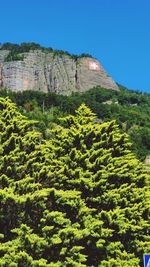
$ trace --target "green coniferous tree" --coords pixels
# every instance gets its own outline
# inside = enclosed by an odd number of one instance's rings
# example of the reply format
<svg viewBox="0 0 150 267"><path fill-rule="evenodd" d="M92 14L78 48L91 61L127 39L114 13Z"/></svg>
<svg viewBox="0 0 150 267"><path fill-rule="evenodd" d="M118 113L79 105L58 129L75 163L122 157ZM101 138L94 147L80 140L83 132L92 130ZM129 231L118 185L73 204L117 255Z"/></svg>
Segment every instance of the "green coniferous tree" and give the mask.
<svg viewBox="0 0 150 267"><path fill-rule="evenodd" d="M130 144L126 135L120 133L114 122L99 124L94 123L95 115L83 104L76 112L76 116L69 116L62 120L62 125L51 131L51 141L42 141L41 135L35 131L33 122L27 121L16 109L15 105L8 99L0 99L0 200L0 266L5 267L10 266L59 267L64 266L115 267L128 266L137 267L142 266L142 254L150 249L148 226L149 228L148 215L148 176L143 166L130 151Z"/></svg>
<svg viewBox="0 0 150 267"><path fill-rule="evenodd" d="M142 264L142 253L150 247L149 239L148 204L148 175L142 163L138 161L130 150L131 145L126 134L121 134L114 121L108 123L98 124L94 124L94 115L84 104L76 111L76 117L69 116L62 120L65 126L54 130L55 138L51 141L54 147L58 158L61 162L60 171L56 170L56 174L53 179L50 179L50 184L58 188L73 189L81 192L81 197L87 207L94 210L92 216L92 220L98 220L101 226L101 231L98 227L98 233L95 234L96 238L89 237L90 246L84 243L85 250L88 256L87 261L88 265L97 266L116 266L137 266ZM87 228L92 225L89 218L87 216L87 223L85 218L83 223ZM138 262L141 258L141 263Z"/></svg>

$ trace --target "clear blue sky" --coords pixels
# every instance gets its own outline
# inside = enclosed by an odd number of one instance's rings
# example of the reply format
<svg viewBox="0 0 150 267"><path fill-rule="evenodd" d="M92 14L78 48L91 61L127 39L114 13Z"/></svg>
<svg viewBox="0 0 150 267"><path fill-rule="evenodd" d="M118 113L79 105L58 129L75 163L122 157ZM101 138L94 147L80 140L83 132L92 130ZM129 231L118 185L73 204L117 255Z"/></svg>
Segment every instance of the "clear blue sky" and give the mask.
<svg viewBox="0 0 150 267"><path fill-rule="evenodd" d="M73 54L86 53L91 54L99 60L103 66L113 78L117 82L131 89L138 89L142 91L150 92L150 0L4 0L0 0L0 43L9 42L17 43L26 42L37 42L44 46L59 49L66 50Z"/></svg>

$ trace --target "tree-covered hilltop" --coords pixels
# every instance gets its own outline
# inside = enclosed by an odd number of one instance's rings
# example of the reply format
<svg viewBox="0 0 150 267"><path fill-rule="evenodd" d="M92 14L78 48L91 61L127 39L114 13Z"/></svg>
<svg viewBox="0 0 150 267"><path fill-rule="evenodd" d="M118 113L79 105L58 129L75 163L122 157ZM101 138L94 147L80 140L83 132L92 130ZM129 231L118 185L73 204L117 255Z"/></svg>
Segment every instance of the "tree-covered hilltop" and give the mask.
<svg viewBox="0 0 150 267"><path fill-rule="evenodd" d="M67 96L57 95L53 93L46 93L31 91L17 92L17 93L6 90L0 90L0 96L9 96L17 105L20 109L21 112L31 119L35 119L39 121L39 128L43 133L46 138L47 133L47 129L51 128L53 123L58 123L58 118L64 116L69 113L74 114L75 110L83 103L84 103L89 107L96 113L97 117L103 121L108 121L115 119L123 131L128 133L133 144L132 148L140 160L145 160L146 155L150 155L150 95L145 93L141 93L133 91L128 90L120 86L120 91L109 90L102 88L96 88L92 89L87 92L83 93L76 93L71 96Z"/></svg>
<svg viewBox="0 0 150 267"><path fill-rule="evenodd" d="M49 47L48 48L44 47L39 44L32 42L27 43L15 44L7 42L2 44L1 43L0 50L9 50L10 52L6 58L5 61L23 60L24 58L23 52L24 53L36 50L38 50L42 51L46 53L52 53L55 55L60 55L58 56L65 55L66 55L76 60L77 58L86 57L93 57L89 54L85 53L83 53L79 55L72 54L67 51L60 50Z"/></svg>
<svg viewBox="0 0 150 267"><path fill-rule="evenodd" d="M44 140L41 133L37 131L35 122L29 120L18 112L16 106L7 98L0 98L0 105L0 236L1 240L0 247L0 266L5 267L76 267L87 267L122 267L143 267L143 253L150 251L149 220L148 175L144 166L134 155L130 150L131 145L126 134L121 132L114 121L101 123L96 123L95 114L83 104L75 111L75 115L69 115L61 119L61 125L58 125L50 131L49 140Z"/></svg>

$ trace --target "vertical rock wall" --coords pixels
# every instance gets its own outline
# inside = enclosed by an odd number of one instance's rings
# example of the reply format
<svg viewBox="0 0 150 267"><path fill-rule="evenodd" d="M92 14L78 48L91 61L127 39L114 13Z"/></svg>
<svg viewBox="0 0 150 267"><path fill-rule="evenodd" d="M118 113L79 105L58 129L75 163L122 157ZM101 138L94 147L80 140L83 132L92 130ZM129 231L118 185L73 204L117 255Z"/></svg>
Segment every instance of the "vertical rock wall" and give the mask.
<svg viewBox="0 0 150 267"><path fill-rule="evenodd" d="M6 58L9 52L10 51L2 50L0 52L0 86L8 88L14 91L33 90L39 90L45 92L54 92L60 94L68 95L74 92L83 92L96 86L99 86L110 89L118 90L118 87L111 77L107 74L98 61L92 58L85 57L76 59L76 60L67 55L56 55L52 52L48 53L37 50L32 52L24 53L24 59L17 61L9 61L7 62Z"/></svg>

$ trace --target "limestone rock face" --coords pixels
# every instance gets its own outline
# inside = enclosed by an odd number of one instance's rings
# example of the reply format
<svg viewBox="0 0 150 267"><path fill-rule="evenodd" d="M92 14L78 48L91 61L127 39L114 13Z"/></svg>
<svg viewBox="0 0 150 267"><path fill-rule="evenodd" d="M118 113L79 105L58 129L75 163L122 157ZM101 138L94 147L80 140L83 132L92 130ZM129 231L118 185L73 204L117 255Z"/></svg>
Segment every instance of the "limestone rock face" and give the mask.
<svg viewBox="0 0 150 267"><path fill-rule="evenodd" d="M109 89L119 90L117 85L112 79L105 71L97 60L89 57L84 57L75 59L70 56L66 55L57 55L53 52L49 53L43 52L39 50L33 51L27 53L23 53L23 60L11 61L7 61L7 56L10 52L6 50L0 50L0 86L8 88L14 91L33 90L47 92L54 92L58 94L69 95L73 92L83 92L88 90L93 87L98 86L103 87Z"/></svg>

